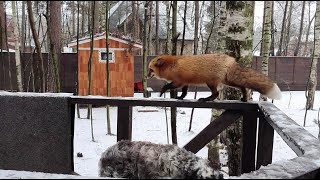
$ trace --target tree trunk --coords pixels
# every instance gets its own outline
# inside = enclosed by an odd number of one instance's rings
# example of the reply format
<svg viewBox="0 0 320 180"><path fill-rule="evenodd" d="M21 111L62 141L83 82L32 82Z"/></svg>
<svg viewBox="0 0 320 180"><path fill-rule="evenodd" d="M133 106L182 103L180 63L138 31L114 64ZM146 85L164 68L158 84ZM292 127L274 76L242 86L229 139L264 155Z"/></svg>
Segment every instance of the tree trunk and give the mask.
<svg viewBox="0 0 320 180"><path fill-rule="evenodd" d="M95 18L94 16L95 20L94 25L94 34L100 33L99 32L99 19L98 21L99 17L99 9L100 5L99 1L95 1L94 6L95 11L94 14Z"/></svg>
<svg viewBox="0 0 320 180"><path fill-rule="evenodd" d="M183 32L181 46L181 50L180 55L183 55L184 46L185 38L186 22L186 20L187 14L186 16L187 12L187 1L185 1L184 15L183 20Z"/></svg>
<svg viewBox="0 0 320 180"><path fill-rule="evenodd" d="M43 59L42 55L41 48L39 40L35 27L33 15L32 10L32 3L31 1L27 1L27 6L29 17L30 26L37 51L37 54L39 59L37 63L36 64L38 73L39 71L40 87L40 92L45 92L45 85L44 68Z"/></svg>
<svg viewBox="0 0 320 180"><path fill-rule="evenodd" d="M143 74L142 78L143 86L143 96L146 98L148 96L147 91L147 78L146 80L147 72L147 51L148 53L147 46L147 31L148 13L148 8L150 1L146 1L144 8L144 20L143 37Z"/></svg>
<svg viewBox="0 0 320 180"><path fill-rule="evenodd" d="M262 63L261 65L262 73L268 76L268 64L270 47L271 29L271 25L272 7L273 1L264 1L264 22L263 27L262 46ZM262 96L260 93L260 101L267 101L267 98Z"/></svg>
<svg viewBox="0 0 320 180"><path fill-rule="evenodd" d="M226 35L226 49L228 54L234 57L241 66L246 67L250 67L252 60L252 41L253 23L254 1L227 1L226 4L227 10L229 15L227 19L227 27L228 31ZM241 139L242 135L241 131L242 121L242 116L232 124L227 130L228 140L227 139L228 149L228 158L229 176L236 176L241 174L241 149L242 145ZM240 100L241 96L241 92L233 88L226 88L226 99L233 100Z"/></svg>
<svg viewBox="0 0 320 180"><path fill-rule="evenodd" d="M79 19L80 15L79 17L80 11L80 2L77 2L77 51L76 49L77 55L77 59L79 59L79 42L80 26L80 17ZM80 118L81 118L80 113L80 108L78 103L77 106L77 117ZM79 82L77 78L77 90L76 95L79 95Z"/></svg>
<svg viewBox="0 0 320 180"><path fill-rule="evenodd" d="M294 56L298 56L298 55L300 48L301 39L303 32L302 34L303 30L304 18L305 5L306 1L303 1L302 7L301 18L300 25L300 29L299 33L298 42L296 48L294 52Z"/></svg>
<svg viewBox="0 0 320 180"><path fill-rule="evenodd" d="M105 23L106 33L105 31L106 37L106 52L107 56L106 63L106 95L108 98L109 94L109 58L109 45L108 41L109 33L109 20L108 16L109 12L109 1L107 1L106 4L106 18L107 16ZM107 134L110 135L112 134L111 130L110 113L110 106L108 105L106 106L107 120Z"/></svg>
<svg viewBox="0 0 320 180"><path fill-rule="evenodd" d="M170 40L171 42L172 36L170 29L170 14L171 8L170 1L165 1L166 5L166 26L167 38L165 46L165 54L170 54L171 50L172 50Z"/></svg>
<svg viewBox="0 0 320 180"><path fill-rule="evenodd" d="M216 51L219 52L225 52L226 48L226 42L227 24L227 14L226 1L221 1L219 16L219 20L218 37L220 38L218 38Z"/></svg>
<svg viewBox="0 0 320 180"><path fill-rule="evenodd" d="M309 78L308 84L308 88L307 92L308 94L307 96L306 109L309 110L313 109L315 92L317 84L317 64L320 51L320 37L319 39L320 33L320 3L318 2L317 1L316 6L315 22L314 27L314 44L313 51L312 60Z"/></svg>
<svg viewBox="0 0 320 180"><path fill-rule="evenodd" d="M95 18L94 13L95 9L95 1L93 1L92 7L91 11L92 10L91 14L92 16L91 27L88 29L91 29L91 34L90 49L90 53L88 63L88 95L91 95L91 88L92 70L92 60L94 44L94 33L95 35L94 28ZM89 105L87 115L87 119L89 119L89 117L92 121L91 116L92 118L92 105Z"/></svg>
<svg viewBox="0 0 320 180"><path fill-rule="evenodd" d="M275 27L274 19L273 15L274 17L274 3L272 3L271 16L271 41L270 50L270 54L271 56L275 56L275 48L274 50L275 46L275 31L274 27Z"/></svg>
<svg viewBox="0 0 320 180"><path fill-rule="evenodd" d="M311 3L309 0L308 4L309 2L309 10L308 17L309 21L306 33L306 37L305 44L303 52L303 56L307 56L308 44L309 37L311 25L313 20L314 20L315 16L315 13L312 18L310 17L311 9L310 11L311 7Z"/></svg>
<svg viewBox="0 0 320 180"><path fill-rule="evenodd" d="M82 37L86 36L85 35L85 13L86 15L85 10L85 1L83 1L82 4L82 11L81 15L82 13L81 18L82 16L81 21L81 29Z"/></svg>
<svg viewBox="0 0 320 180"><path fill-rule="evenodd" d="M21 40L21 52L24 52L25 50L26 33L26 22L25 7L25 3L27 2L23 1L22 2L22 15L21 30L20 38Z"/></svg>
<svg viewBox="0 0 320 180"><path fill-rule="evenodd" d="M20 54L19 41L20 43L18 31L17 16L16 1L13 1L11 2L12 6L13 22L14 30L14 34L15 48L15 52L16 70L17 82L18 90L19 92L23 92L22 77L21 65Z"/></svg>
<svg viewBox="0 0 320 180"><path fill-rule="evenodd" d="M285 9L283 17L281 32L280 37L279 48L278 46L277 56L281 56L282 54L283 41L285 34L283 34L287 31L285 31L286 19L288 9L288 5L289 5L288 1L286 1Z"/></svg>
<svg viewBox="0 0 320 180"><path fill-rule="evenodd" d="M287 21L286 34L285 32L286 37L285 42L285 56L289 55L288 54L288 48L290 41L290 36L291 22L291 18L293 7L293 1L290 1L290 5L288 17Z"/></svg>
<svg viewBox="0 0 320 180"><path fill-rule="evenodd" d="M195 25L194 40L194 53L192 54L196 55L198 51L198 39L199 23L199 1L194 1L195 5Z"/></svg>
<svg viewBox="0 0 320 180"><path fill-rule="evenodd" d="M136 16L137 12L137 4L136 6L137 2L135 1L131 1L132 3L132 21L134 25L138 24L137 23L137 19L136 17L137 15ZM135 40L138 39L139 36L137 34L137 26L135 26L131 27L133 28L133 36Z"/></svg>
<svg viewBox="0 0 320 180"><path fill-rule="evenodd" d="M156 19L155 39L155 55L158 55L159 53L159 42L160 44L159 37L159 1L156 1L156 12L155 19L156 17L155 21Z"/></svg>
<svg viewBox="0 0 320 180"><path fill-rule="evenodd" d="M172 38L171 43L172 41L172 55L177 55L177 43L178 39L177 30L177 1L172 1ZM173 144L177 144L177 139L176 124L177 108L175 107L171 107L171 124L172 138L172 142ZM170 90L170 98L176 98L177 96L177 90Z"/></svg>
<svg viewBox="0 0 320 180"><path fill-rule="evenodd" d="M51 1L50 4L50 9L49 28L50 53L53 67L54 77L55 86L54 87L54 92L60 92L60 78L59 65L60 67L59 61L61 53L61 40L60 42L61 36L61 3L58 1Z"/></svg>
<svg viewBox="0 0 320 180"><path fill-rule="evenodd" d="M72 32L72 38L75 34L75 21L76 23L75 14L76 11L75 8L76 10L75 5L75 1L71 1L71 9L72 13L71 11L72 15L72 28L71 26ZM79 3L79 2L80 1L76 2Z"/></svg>
<svg viewBox="0 0 320 180"><path fill-rule="evenodd" d="M148 53L146 54L150 55L151 54L151 50L152 36L151 34L152 30L152 15L153 1L150 1L149 5L148 9L149 7L148 16L148 45L147 43L148 47L147 46Z"/></svg>
<svg viewBox="0 0 320 180"><path fill-rule="evenodd" d="M3 49L7 49L5 41L5 16L4 5L4 1L0 1L0 32L1 30L0 34L0 38L1 44L0 48L3 50Z"/></svg>

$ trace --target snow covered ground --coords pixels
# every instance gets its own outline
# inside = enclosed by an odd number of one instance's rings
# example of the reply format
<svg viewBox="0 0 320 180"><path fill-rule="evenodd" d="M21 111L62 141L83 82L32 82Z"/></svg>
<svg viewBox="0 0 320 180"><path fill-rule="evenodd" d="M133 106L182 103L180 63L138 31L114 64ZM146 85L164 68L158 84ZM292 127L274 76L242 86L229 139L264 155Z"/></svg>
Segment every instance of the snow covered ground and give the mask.
<svg viewBox="0 0 320 180"><path fill-rule="evenodd" d="M106 135L106 112L105 108L93 108L93 126L94 142L92 141L90 123L89 119L84 119L86 116L86 109L80 109L81 118L75 118L74 154L75 172L83 176L89 176L94 177L98 176L98 161L102 152L112 145L116 143L116 136ZM162 107L140 107L133 107L132 120L132 140L140 140L166 144L167 142L167 131L165 111ZM177 121L177 133L178 145L182 147L194 137L200 131L209 124L210 120L211 110L199 108L195 109L191 132L188 131L191 112L191 108L178 108ZM305 112L304 108L306 99L304 91L298 91L290 92L283 92L283 98L273 103L286 114L300 125L303 126L303 121ZM273 154L273 162L282 160L291 159L297 156L286 144L276 132L275 132ZM319 100L319 92L316 92L314 110L308 111L307 119L305 129L310 132L313 136L317 137L319 130L315 122L318 118ZM117 121L116 123L117 113L117 107L111 107L111 123L112 133L116 134ZM196 154L201 157L207 158L207 148L205 147ZM225 151L222 151L220 156L223 165L226 165L226 160ZM210 92L199 92L197 98L209 96ZM169 137L169 143L171 143L170 126L170 112L168 109ZM194 93L190 91L185 99L193 99ZM259 94L254 92L253 99L257 102ZM84 157L77 157L78 152L82 153ZM152 97L157 97L160 93L153 93ZM134 97L142 97L142 94L138 93ZM143 110L150 110L153 112L138 112Z"/></svg>

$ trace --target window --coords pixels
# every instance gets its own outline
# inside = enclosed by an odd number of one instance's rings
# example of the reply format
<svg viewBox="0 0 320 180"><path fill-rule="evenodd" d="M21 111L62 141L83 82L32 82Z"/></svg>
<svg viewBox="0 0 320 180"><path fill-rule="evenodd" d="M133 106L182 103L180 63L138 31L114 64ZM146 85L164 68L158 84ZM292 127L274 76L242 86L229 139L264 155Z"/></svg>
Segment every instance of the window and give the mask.
<svg viewBox="0 0 320 180"><path fill-rule="evenodd" d="M99 50L99 62L104 63L105 63L107 58L106 51L107 50ZM114 51L110 50L109 51L109 55L108 57L109 63L114 63L115 61Z"/></svg>

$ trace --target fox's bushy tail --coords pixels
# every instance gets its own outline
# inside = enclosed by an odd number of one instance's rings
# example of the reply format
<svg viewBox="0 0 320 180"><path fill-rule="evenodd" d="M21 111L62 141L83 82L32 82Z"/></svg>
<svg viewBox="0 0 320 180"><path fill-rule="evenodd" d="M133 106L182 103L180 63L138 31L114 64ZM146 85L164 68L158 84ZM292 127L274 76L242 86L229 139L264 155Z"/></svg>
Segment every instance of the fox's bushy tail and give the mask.
<svg viewBox="0 0 320 180"><path fill-rule="evenodd" d="M227 74L227 78L228 83L237 87L243 87L251 89L257 91L263 95L271 99L275 99L277 100L281 99L281 91L277 84L275 83L269 78L265 75L251 68L246 68L242 67L238 64L234 64L229 70Z"/></svg>

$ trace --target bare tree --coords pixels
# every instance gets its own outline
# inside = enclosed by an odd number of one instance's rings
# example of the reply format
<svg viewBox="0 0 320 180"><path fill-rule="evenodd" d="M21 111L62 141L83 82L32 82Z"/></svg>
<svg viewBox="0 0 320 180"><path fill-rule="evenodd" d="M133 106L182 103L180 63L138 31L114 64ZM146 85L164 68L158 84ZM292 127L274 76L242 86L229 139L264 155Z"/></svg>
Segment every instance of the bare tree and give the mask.
<svg viewBox="0 0 320 180"><path fill-rule="evenodd" d="M185 1L184 4L185 4L184 9L183 25L183 32L182 36L181 49L180 55L183 55L184 46L186 45L184 45L185 39L186 23L187 15L187 1Z"/></svg>
<svg viewBox="0 0 320 180"><path fill-rule="evenodd" d="M320 33L320 17L319 19L320 13L320 3L318 2L316 2L316 12L315 16L314 33L314 44L312 56L312 60L310 69L310 73L308 82L307 93L306 110L308 110L313 109L314 101L314 97L317 84L317 64L320 51L320 37L319 39ZM305 127L305 122L304 125Z"/></svg>
<svg viewBox="0 0 320 180"><path fill-rule="evenodd" d="M262 70L262 73L268 76L268 64L270 48L271 29L271 25L272 7L273 1L264 1L264 18L263 27L262 46L262 62L261 66ZM260 101L267 101L267 98L260 95Z"/></svg>
<svg viewBox="0 0 320 180"><path fill-rule="evenodd" d="M60 83L59 62L61 51L61 3L58 1L52 1L51 0L49 10L50 8L49 24L49 28L48 26L49 32L50 52L54 77L55 86L54 87L54 92L60 92Z"/></svg>
<svg viewBox="0 0 320 180"><path fill-rule="evenodd" d="M286 1L284 14L283 17L281 32L280 37L279 48L278 46L277 56L280 56L282 53L283 41L285 34L286 20L288 8L289 4L288 1Z"/></svg>
<svg viewBox="0 0 320 180"><path fill-rule="evenodd" d="M41 50L41 46L39 41L38 34L37 34L34 22L33 12L32 7L32 3L31 1L27 1L27 6L31 31L32 31L32 35L34 40L37 52L38 58L39 59L37 63L36 64L38 73L39 71L40 87L40 92L45 92L45 79L43 59Z"/></svg>
<svg viewBox="0 0 320 180"><path fill-rule="evenodd" d="M294 56L298 56L298 55L300 48L301 39L303 32L302 34L303 30L304 19L305 9L305 5L306 1L303 1L302 8L301 17L300 24L300 28L298 40L296 48L294 52Z"/></svg>
<svg viewBox="0 0 320 180"><path fill-rule="evenodd" d="M4 5L4 1L0 1L0 31L1 29L0 36L1 46L1 50L6 49L7 49L5 41L5 16Z"/></svg>
<svg viewBox="0 0 320 180"><path fill-rule="evenodd" d="M170 40L171 42L172 36L170 29L170 16L171 6L170 1L165 1L166 5L166 29L167 35L165 47L165 54L169 54L171 51L172 50Z"/></svg>
<svg viewBox="0 0 320 180"><path fill-rule="evenodd" d="M148 51L148 55L152 54L151 53L151 49L152 35L152 15L153 1L150 1L149 4L148 9L149 7L148 16L148 42L147 46L148 45L147 49Z"/></svg>
<svg viewBox="0 0 320 180"><path fill-rule="evenodd" d="M95 18L94 16L95 20L94 26L93 29L94 27L94 32L95 34L99 32L99 22L98 17L99 19L99 9L100 5L99 1L95 1L94 6L95 11L94 14ZM92 7L93 9L93 6Z"/></svg>
<svg viewBox="0 0 320 180"><path fill-rule="evenodd" d="M290 40L291 24L291 19L293 7L293 1L290 1L289 10L287 22L285 34L285 42L284 46L285 48L284 50L286 57L288 53L288 48Z"/></svg>
<svg viewBox="0 0 320 180"><path fill-rule="evenodd" d="M303 50L303 56L306 56L307 55L308 45L309 39L310 29L313 21L315 17L315 13L312 17L311 19L311 3L309 0L308 2L309 9L308 14L308 25L306 33L306 37L305 44Z"/></svg>
<svg viewBox="0 0 320 180"><path fill-rule="evenodd" d="M177 55L177 45L178 37L179 35L177 33L177 1L173 1L172 4L172 41L172 55ZM175 107L171 107L171 120L172 142L173 144L177 144L177 139L176 124L177 108ZM177 90L170 90L170 98L176 98L177 96Z"/></svg>
<svg viewBox="0 0 320 180"><path fill-rule="evenodd" d="M19 38L18 25L17 20L17 16L16 1L11 1L12 7L13 20L14 32L15 50L15 55L16 69L17 83L18 87L18 91L22 92L23 91L22 78L21 64L20 55L20 47L19 42L20 42Z"/></svg>
<svg viewBox="0 0 320 180"><path fill-rule="evenodd" d="M106 62L106 96L109 96L109 42L108 44L109 36L109 1L107 1L106 4L106 19L105 23L106 33L105 31L106 37L106 53L107 57ZM110 106L108 105L106 106L107 120L107 133L108 135L112 135L111 130L110 113Z"/></svg>
<svg viewBox="0 0 320 180"><path fill-rule="evenodd" d="M147 46L147 25L149 17L148 14L148 8L150 1L147 1L144 6L144 19L143 36L143 74L142 78L143 86L143 96L146 97L148 96L147 91L147 78L146 80L147 72L147 51L148 53Z"/></svg>
<svg viewBox="0 0 320 180"><path fill-rule="evenodd" d="M159 42L160 44L159 37L159 1L156 1L156 8L155 19L156 17L155 21L156 19L155 35L155 54L158 55L159 53Z"/></svg>
<svg viewBox="0 0 320 180"><path fill-rule="evenodd" d="M22 1L22 15L21 30L20 38L21 42L21 52L24 52L25 48L26 34L26 20L25 7L26 1Z"/></svg>

